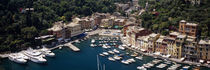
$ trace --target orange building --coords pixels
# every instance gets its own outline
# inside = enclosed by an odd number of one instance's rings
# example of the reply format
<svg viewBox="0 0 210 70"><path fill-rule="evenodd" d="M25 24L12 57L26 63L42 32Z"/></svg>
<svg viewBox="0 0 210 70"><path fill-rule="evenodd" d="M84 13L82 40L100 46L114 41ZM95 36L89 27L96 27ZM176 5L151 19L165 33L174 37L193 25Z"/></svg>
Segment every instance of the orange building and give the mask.
<svg viewBox="0 0 210 70"><path fill-rule="evenodd" d="M198 24L193 23L189 23L184 20L181 20L179 24L179 32L183 34L187 34L187 35L196 37L197 35Z"/></svg>

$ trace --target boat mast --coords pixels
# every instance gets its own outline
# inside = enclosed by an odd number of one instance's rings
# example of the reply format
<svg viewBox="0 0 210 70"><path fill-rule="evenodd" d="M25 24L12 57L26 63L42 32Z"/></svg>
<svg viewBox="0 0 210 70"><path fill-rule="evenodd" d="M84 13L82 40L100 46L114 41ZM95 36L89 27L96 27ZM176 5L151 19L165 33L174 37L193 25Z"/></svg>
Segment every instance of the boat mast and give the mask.
<svg viewBox="0 0 210 70"><path fill-rule="evenodd" d="M105 70L105 63L103 67L104 69L102 70Z"/></svg>
<svg viewBox="0 0 210 70"><path fill-rule="evenodd" d="M100 70L99 67L99 59L97 54L97 66L98 70Z"/></svg>

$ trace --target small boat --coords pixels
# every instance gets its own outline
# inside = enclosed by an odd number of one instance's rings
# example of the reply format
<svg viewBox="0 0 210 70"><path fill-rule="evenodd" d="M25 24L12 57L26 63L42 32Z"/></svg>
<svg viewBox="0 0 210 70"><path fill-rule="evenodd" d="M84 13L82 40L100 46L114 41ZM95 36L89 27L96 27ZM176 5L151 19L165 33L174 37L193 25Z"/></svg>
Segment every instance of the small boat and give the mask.
<svg viewBox="0 0 210 70"><path fill-rule="evenodd" d="M148 70L143 66L138 66L137 69L140 70Z"/></svg>
<svg viewBox="0 0 210 70"><path fill-rule="evenodd" d="M121 52L115 49L113 50L115 53L119 53Z"/></svg>
<svg viewBox="0 0 210 70"><path fill-rule="evenodd" d="M135 53L131 54L132 57L136 57L138 54L139 53Z"/></svg>
<svg viewBox="0 0 210 70"><path fill-rule="evenodd" d="M103 45L102 48L106 49L109 48L105 45Z"/></svg>
<svg viewBox="0 0 210 70"><path fill-rule="evenodd" d="M183 70L187 70L191 67L189 66L185 66L184 65Z"/></svg>
<svg viewBox="0 0 210 70"><path fill-rule="evenodd" d="M115 61L115 59L111 57L109 57L107 58L111 61Z"/></svg>
<svg viewBox="0 0 210 70"><path fill-rule="evenodd" d="M109 55L109 53L105 52L102 53L105 55Z"/></svg>
<svg viewBox="0 0 210 70"><path fill-rule="evenodd" d="M110 50L111 51L107 51L109 52L107 53L114 54L114 52Z"/></svg>
<svg viewBox="0 0 210 70"><path fill-rule="evenodd" d="M59 48L60 49L62 49L61 45Z"/></svg>
<svg viewBox="0 0 210 70"><path fill-rule="evenodd" d="M90 44L91 47L94 47L94 44Z"/></svg>
<svg viewBox="0 0 210 70"><path fill-rule="evenodd" d="M135 59L131 58L126 61L132 62L136 62Z"/></svg>
<svg viewBox="0 0 210 70"><path fill-rule="evenodd" d="M93 39L92 38L91 43L95 43L95 40Z"/></svg>
<svg viewBox="0 0 210 70"><path fill-rule="evenodd" d="M107 46L107 48L111 48L111 46Z"/></svg>
<svg viewBox="0 0 210 70"><path fill-rule="evenodd" d="M122 60L121 63L126 64L126 65L130 63L126 60Z"/></svg>
<svg viewBox="0 0 210 70"><path fill-rule="evenodd" d="M118 48L122 50L125 50L125 48L120 45Z"/></svg>
<svg viewBox="0 0 210 70"><path fill-rule="evenodd" d="M141 60L144 58L141 56L138 56L134 58Z"/></svg>
<svg viewBox="0 0 210 70"><path fill-rule="evenodd" d="M115 54L113 58L117 60L121 60L123 58L121 57L116 55Z"/></svg>
<svg viewBox="0 0 210 70"><path fill-rule="evenodd" d="M103 54L98 54L101 56L106 56Z"/></svg>
<svg viewBox="0 0 210 70"><path fill-rule="evenodd" d="M167 66L166 64L161 64L155 67L159 68L163 68Z"/></svg>

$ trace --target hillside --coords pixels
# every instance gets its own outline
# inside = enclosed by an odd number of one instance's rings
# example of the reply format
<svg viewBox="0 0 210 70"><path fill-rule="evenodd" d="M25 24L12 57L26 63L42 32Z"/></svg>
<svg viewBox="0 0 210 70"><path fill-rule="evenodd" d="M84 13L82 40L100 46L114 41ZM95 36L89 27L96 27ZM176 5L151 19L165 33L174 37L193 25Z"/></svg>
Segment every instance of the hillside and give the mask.
<svg viewBox="0 0 210 70"><path fill-rule="evenodd" d="M186 21L194 23L199 24L199 32L198 30L200 37L204 38L209 37L210 37L210 3L209 5L210 1L208 0L201 0L200 4L193 4L189 1L181 0L151 0L147 3L149 3L148 7L147 12L142 15L141 17L143 20L143 27L148 28L154 31L155 32L159 32L164 35L166 35L168 34L170 29L174 30L176 31L178 27L180 19L181 20L186 20ZM145 0L140 0L139 4L145 7Z"/></svg>

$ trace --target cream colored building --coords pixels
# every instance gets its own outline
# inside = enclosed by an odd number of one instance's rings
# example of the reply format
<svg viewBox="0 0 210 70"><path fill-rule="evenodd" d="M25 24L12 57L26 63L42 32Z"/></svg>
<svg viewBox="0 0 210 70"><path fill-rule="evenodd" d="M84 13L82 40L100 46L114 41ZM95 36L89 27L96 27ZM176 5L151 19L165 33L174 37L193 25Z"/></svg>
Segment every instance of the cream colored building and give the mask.
<svg viewBox="0 0 210 70"><path fill-rule="evenodd" d="M78 23L78 21L74 21L72 22L67 24L66 26L67 30L70 30L71 35L70 33L71 37L73 37L79 35L83 33L83 31L80 24L76 24Z"/></svg>
<svg viewBox="0 0 210 70"><path fill-rule="evenodd" d="M198 47L197 52L198 58L202 59L200 60L210 61L210 40L200 40L198 44Z"/></svg>

